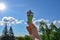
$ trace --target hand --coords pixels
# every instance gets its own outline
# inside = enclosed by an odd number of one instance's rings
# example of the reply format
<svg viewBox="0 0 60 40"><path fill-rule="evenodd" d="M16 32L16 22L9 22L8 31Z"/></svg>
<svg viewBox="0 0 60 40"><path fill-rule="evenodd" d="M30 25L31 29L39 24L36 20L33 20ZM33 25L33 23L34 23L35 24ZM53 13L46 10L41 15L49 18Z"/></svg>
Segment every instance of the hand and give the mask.
<svg viewBox="0 0 60 40"><path fill-rule="evenodd" d="M29 23L27 27L28 33L29 31L30 36L32 39L33 40L37 39L40 40L42 39L40 38L37 30L37 29L34 25L33 23Z"/></svg>

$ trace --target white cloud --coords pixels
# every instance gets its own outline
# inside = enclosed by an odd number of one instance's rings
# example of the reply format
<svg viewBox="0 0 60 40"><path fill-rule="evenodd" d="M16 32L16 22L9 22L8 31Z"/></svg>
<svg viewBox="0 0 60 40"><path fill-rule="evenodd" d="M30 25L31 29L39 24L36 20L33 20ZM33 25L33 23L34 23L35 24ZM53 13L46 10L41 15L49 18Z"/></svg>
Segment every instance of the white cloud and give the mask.
<svg viewBox="0 0 60 40"><path fill-rule="evenodd" d="M18 20L13 17L3 17L1 21L0 22L0 26L4 25L6 23L9 25L21 24L27 24L27 22L23 20ZM33 23L38 29L40 24L39 22L45 22L49 27L50 25L49 20L41 19L36 20L36 18L33 18ZM60 25L60 20L57 20L53 21L53 24L56 25Z"/></svg>
<svg viewBox="0 0 60 40"><path fill-rule="evenodd" d="M41 22L49 23L48 22L50 21L48 20L43 19L39 19L32 22L35 24Z"/></svg>
<svg viewBox="0 0 60 40"><path fill-rule="evenodd" d="M33 18L32 21L36 20L36 18Z"/></svg>
<svg viewBox="0 0 60 40"><path fill-rule="evenodd" d="M57 20L53 21L53 24L59 27L60 27L60 20Z"/></svg>
<svg viewBox="0 0 60 40"><path fill-rule="evenodd" d="M42 22L46 23L48 27L50 26L51 22L48 21L50 20L42 19L38 19L37 21L35 17L35 21L34 19L33 23L38 29L41 21ZM60 20L54 20L53 23L55 25L58 27L60 27Z"/></svg>
<svg viewBox="0 0 60 40"><path fill-rule="evenodd" d="M57 23L56 19L54 22L53 20L53 24L56 24Z"/></svg>
<svg viewBox="0 0 60 40"><path fill-rule="evenodd" d="M5 24L4 23L3 21L0 21L0 24L1 26Z"/></svg>
<svg viewBox="0 0 60 40"><path fill-rule="evenodd" d="M34 20L33 22L37 28L39 28L40 22L45 22L49 27L49 20L41 19L37 19L39 20Z"/></svg>
<svg viewBox="0 0 60 40"><path fill-rule="evenodd" d="M59 24L60 24L60 20L56 20L52 22L54 23L52 24L56 24L54 25Z"/></svg>
<svg viewBox="0 0 60 40"><path fill-rule="evenodd" d="M5 24L6 23L9 25L21 24L25 23L24 22L24 20L18 20L13 17L3 17L1 21L0 22L0 26Z"/></svg>

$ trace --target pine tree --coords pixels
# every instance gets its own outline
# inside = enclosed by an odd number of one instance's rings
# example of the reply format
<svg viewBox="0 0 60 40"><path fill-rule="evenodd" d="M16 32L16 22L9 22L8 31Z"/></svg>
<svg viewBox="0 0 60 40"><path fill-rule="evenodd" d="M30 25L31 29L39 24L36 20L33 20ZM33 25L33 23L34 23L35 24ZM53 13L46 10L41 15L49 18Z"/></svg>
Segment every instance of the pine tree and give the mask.
<svg viewBox="0 0 60 40"><path fill-rule="evenodd" d="M7 24L6 22L5 27L3 31L3 33L1 39L2 40L9 40L9 37L7 29Z"/></svg>
<svg viewBox="0 0 60 40"><path fill-rule="evenodd" d="M14 36L13 32L12 27L10 27L9 32L9 36Z"/></svg>
<svg viewBox="0 0 60 40"><path fill-rule="evenodd" d="M9 32L9 34L10 40L15 40L15 37L13 32L12 27L10 27Z"/></svg>
<svg viewBox="0 0 60 40"><path fill-rule="evenodd" d="M7 29L7 24L5 24L5 28L3 30L3 36L6 36L8 32Z"/></svg>

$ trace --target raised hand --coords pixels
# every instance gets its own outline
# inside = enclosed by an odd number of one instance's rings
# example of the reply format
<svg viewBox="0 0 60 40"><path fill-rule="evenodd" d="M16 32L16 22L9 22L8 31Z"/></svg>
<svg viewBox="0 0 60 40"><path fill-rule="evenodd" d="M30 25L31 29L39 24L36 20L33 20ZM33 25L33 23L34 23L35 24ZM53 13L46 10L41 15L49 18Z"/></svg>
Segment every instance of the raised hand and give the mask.
<svg viewBox="0 0 60 40"><path fill-rule="evenodd" d="M31 40L41 40L41 39L38 33L37 29L34 25L33 23L29 23L27 27L27 29L31 38L33 39Z"/></svg>

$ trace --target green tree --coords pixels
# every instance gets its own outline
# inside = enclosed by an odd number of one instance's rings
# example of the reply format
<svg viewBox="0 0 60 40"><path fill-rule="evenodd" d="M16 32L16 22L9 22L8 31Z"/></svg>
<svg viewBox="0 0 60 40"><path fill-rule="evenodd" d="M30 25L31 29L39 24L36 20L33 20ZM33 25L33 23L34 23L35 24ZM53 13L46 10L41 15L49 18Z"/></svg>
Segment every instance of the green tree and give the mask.
<svg viewBox="0 0 60 40"><path fill-rule="evenodd" d="M5 26L3 30L3 33L1 37L1 40L9 40L9 37L7 29L7 24L5 24Z"/></svg>
<svg viewBox="0 0 60 40"><path fill-rule="evenodd" d="M25 40L33 40L29 37L31 36L25 35L25 38L24 36Z"/></svg>
<svg viewBox="0 0 60 40"><path fill-rule="evenodd" d="M16 40L24 40L24 37L16 37Z"/></svg>
<svg viewBox="0 0 60 40"><path fill-rule="evenodd" d="M15 37L13 32L12 27L10 27L9 32L9 36L10 40L15 40Z"/></svg>
<svg viewBox="0 0 60 40"><path fill-rule="evenodd" d="M6 36L8 32L7 29L7 24L5 24L5 26L3 30L3 35L2 33L3 37L5 34Z"/></svg>
<svg viewBox="0 0 60 40"><path fill-rule="evenodd" d="M49 36L50 32L50 28L49 30L48 27L45 22L40 22L40 24L39 29L41 33L42 31L42 39L44 40L48 40L49 39L50 40Z"/></svg>
<svg viewBox="0 0 60 40"><path fill-rule="evenodd" d="M48 28L47 24L44 22L40 22L39 30L41 30L38 32L42 32L42 39L45 40L60 40L60 28L57 28L52 22Z"/></svg>

